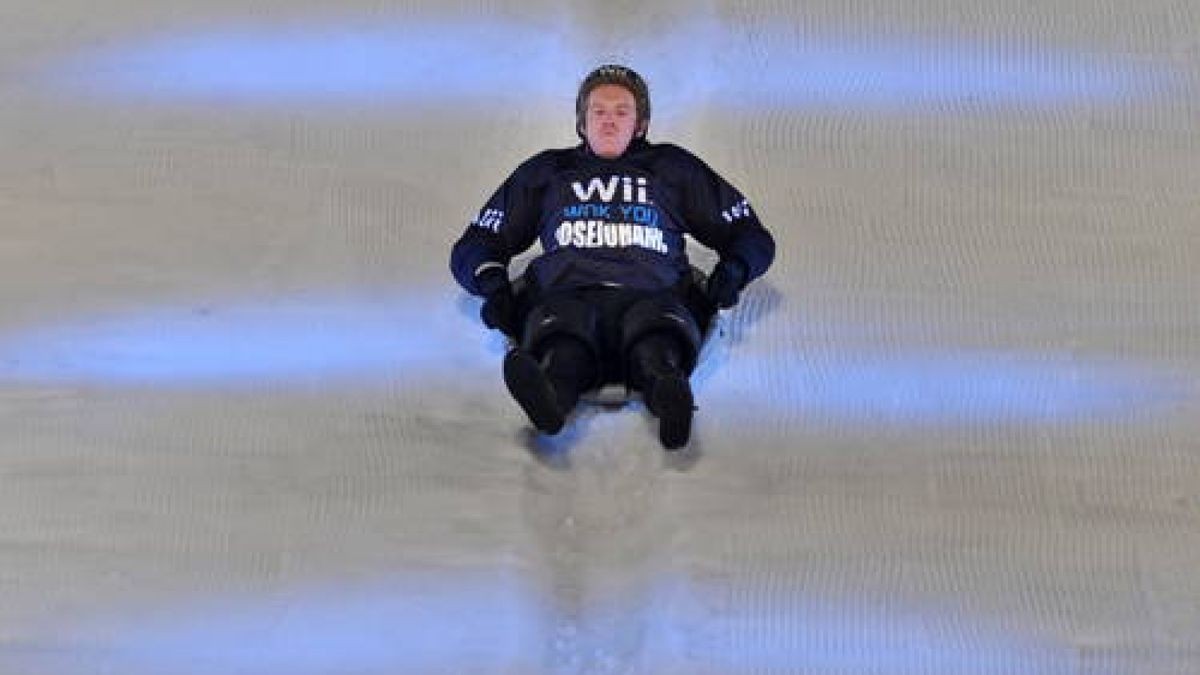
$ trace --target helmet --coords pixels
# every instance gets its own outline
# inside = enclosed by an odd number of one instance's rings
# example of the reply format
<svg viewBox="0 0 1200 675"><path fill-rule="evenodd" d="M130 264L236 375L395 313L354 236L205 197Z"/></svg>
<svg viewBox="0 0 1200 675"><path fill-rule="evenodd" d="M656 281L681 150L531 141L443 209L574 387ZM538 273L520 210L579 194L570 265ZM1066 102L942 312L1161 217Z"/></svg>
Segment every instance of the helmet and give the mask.
<svg viewBox="0 0 1200 675"><path fill-rule="evenodd" d="M635 100L638 126L635 136L640 138L645 136L650 118L650 103L648 86L643 78L635 71L622 65L608 64L599 67L590 72L580 84L576 102L577 121L576 130L580 138L584 138L587 99L592 90L602 85L610 84L620 86L631 92Z"/></svg>

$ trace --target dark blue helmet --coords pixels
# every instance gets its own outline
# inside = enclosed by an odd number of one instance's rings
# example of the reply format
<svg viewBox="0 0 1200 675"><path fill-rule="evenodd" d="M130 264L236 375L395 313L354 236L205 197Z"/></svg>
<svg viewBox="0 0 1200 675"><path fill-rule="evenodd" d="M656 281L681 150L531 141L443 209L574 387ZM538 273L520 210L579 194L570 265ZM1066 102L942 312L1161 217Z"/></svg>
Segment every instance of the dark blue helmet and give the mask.
<svg viewBox="0 0 1200 675"><path fill-rule="evenodd" d="M585 137L584 128L585 124L587 100L592 90L599 86L609 84L621 86L629 91L635 99L638 127L635 136L641 138L646 135L650 118L650 102L648 86L643 78L635 71L625 66L614 64L606 64L595 69L586 76L579 87L576 104L577 120L576 130L581 139Z"/></svg>

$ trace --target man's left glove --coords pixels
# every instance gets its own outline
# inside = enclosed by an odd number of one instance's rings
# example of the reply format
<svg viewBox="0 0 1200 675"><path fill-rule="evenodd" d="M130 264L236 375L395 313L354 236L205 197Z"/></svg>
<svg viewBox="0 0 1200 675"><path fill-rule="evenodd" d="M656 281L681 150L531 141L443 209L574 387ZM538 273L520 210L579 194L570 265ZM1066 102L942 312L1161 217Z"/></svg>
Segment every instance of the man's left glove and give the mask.
<svg viewBox="0 0 1200 675"><path fill-rule="evenodd" d="M738 301L740 293L748 281L748 266L738 258L725 258L720 260L713 270L708 279L706 294L709 300L716 306L722 309L732 308Z"/></svg>
<svg viewBox="0 0 1200 675"><path fill-rule="evenodd" d="M517 305L512 286L505 269L498 267L487 267L476 276L476 284L484 300L480 313L482 321L488 328L498 330L511 337L516 337Z"/></svg>

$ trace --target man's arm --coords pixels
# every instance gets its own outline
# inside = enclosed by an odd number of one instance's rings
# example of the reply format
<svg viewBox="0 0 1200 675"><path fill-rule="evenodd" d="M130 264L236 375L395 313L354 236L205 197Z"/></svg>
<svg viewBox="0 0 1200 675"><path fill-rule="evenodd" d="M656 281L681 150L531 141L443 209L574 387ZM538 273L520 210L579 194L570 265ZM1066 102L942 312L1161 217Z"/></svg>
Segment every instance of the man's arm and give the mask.
<svg viewBox="0 0 1200 675"><path fill-rule="evenodd" d="M681 166L685 193L683 201L684 210L690 233L702 244L716 251L721 259L710 277L709 292L719 306L728 307L736 302L738 292L751 281L763 275L773 262L775 253L775 241L751 208L748 200L735 188L700 160L689 153L681 150Z"/></svg>
<svg viewBox="0 0 1200 675"><path fill-rule="evenodd" d="M502 272L507 280L507 268L512 257L528 249L537 238L541 192L538 177L540 163L539 156L524 162L496 191L454 244L450 255L450 268L455 279L467 292L477 295L488 295L495 290L480 281L498 278L492 270Z"/></svg>

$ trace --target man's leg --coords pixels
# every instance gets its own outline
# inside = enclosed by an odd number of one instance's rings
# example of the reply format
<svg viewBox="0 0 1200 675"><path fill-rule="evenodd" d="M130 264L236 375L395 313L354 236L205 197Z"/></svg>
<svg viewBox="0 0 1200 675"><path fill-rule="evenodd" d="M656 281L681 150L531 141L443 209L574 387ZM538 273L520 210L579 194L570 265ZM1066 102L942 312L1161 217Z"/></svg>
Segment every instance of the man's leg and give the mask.
<svg viewBox="0 0 1200 675"><path fill-rule="evenodd" d="M576 338L564 335L550 338L542 345L540 357L520 349L513 349L506 356L504 364L505 383L511 394L539 430L553 435L562 429L566 416L577 404L581 394L596 383L597 367L592 350Z"/></svg>
<svg viewBox="0 0 1200 675"><path fill-rule="evenodd" d="M566 417L575 406L583 392L597 384L599 377L599 366L595 341L595 311L577 298L559 297L537 306L531 311L526 324L525 339L521 348L510 350L504 360L504 377L507 388L534 425L541 431L552 434L561 430Z"/></svg>
<svg viewBox="0 0 1200 675"><path fill-rule="evenodd" d="M630 385L641 390L647 407L660 421L659 437L664 448L675 449L685 446L689 439L694 409L694 401L684 364L684 352L679 339L667 332L650 333L636 341L630 352Z"/></svg>
<svg viewBox="0 0 1200 675"><path fill-rule="evenodd" d="M630 386L641 391L649 411L659 418L659 437L664 447L671 450L683 447L689 441L694 409L694 401L688 378L694 366L701 338L695 319L675 296L660 295L647 298L632 305L622 318L623 342L626 361L627 380Z"/></svg>

